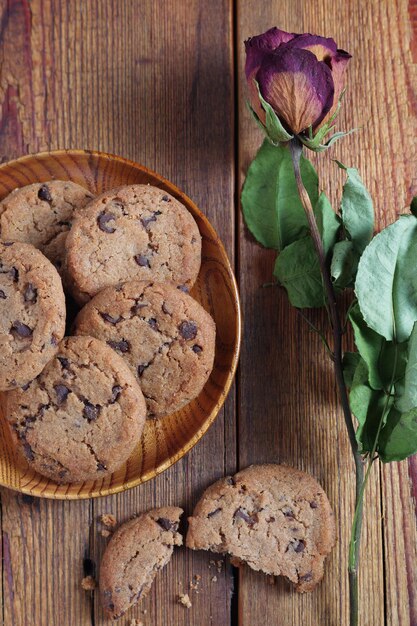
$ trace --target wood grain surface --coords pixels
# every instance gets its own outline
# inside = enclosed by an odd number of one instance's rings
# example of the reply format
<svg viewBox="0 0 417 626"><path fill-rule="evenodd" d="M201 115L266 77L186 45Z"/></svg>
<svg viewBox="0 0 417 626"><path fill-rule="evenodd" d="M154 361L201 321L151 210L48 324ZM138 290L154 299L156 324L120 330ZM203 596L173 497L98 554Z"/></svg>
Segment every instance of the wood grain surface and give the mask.
<svg viewBox="0 0 417 626"><path fill-rule="evenodd" d="M312 472L326 488L336 511L339 541L329 560L323 585L312 595L297 596L282 580L275 582L247 570L236 572L222 558L220 573L211 562L213 555L178 550L172 562L159 576L149 597L119 623L128 625L134 616L148 626L338 626L347 624L346 549L353 502L352 466L330 369L320 345L277 288L261 287L270 280L273 256L255 244L240 222L238 196L246 169L262 138L244 108L243 39L275 24L287 30L315 32L332 36L354 55L340 126L364 128L335 147L330 155L359 168L374 197L379 228L392 221L417 191L417 52L416 0L278 0L259 2L251 0L159 0L0 0L0 158L4 161L26 153L53 148L91 148L121 154L161 173L183 189L207 215L221 236L232 262L237 259L245 327L237 396L233 391L211 430L185 458L158 478L128 492L95 501L73 502L44 501L1 490L3 625L8 626L98 626L106 623L95 595L80 591L84 557L98 563L105 545L97 519L102 512L113 512L120 521L153 505L177 504L190 511L204 487L223 474L257 461L283 461ZM417 461L376 468L367 497L361 577L361 626L417 626ZM336 204L341 178L329 180L330 156L318 157L322 183ZM180 591L189 591L193 608L186 609L175 602ZM199 594L188 586L194 575L201 575ZM320 314L313 313L316 323L324 323Z"/></svg>

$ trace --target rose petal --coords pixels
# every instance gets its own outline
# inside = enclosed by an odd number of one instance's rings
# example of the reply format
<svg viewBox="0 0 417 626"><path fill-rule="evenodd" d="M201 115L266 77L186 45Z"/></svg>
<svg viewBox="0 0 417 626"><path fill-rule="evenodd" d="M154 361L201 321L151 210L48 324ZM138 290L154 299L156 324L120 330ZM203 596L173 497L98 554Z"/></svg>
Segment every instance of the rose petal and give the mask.
<svg viewBox="0 0 417 626"><path fill-rule="evenodd" d="M258 116L261 122L265 124L265 112L260 103L256 86L254 83L255 76L264 58L271 52L278 48L280 45L289 41L294 37L294 34L288 33L277 28L273 27L261 35L254 36L245 41L246 58L245 71L248 84L249 97L252 107Z"/></svg>
<svg viewBox="0 0 417 626"><path fill-rule="evenodd" d="M260 35L254 36L245 41L246 58L245 73L248 81L253 78L255 72L258 70L265 55L277 49L280 45L289 41L294 38L294 34L283 31L275 27L274 27Z"/></svg>
<svg viewBox="0 0 417 626"><path fill-rule="evenodd" d="M337 46L335 42L332 38L326 38L309 34L303 34L297 36L288 43L286 47L291 48L295 48L307 50L313 53L319 61L328 61L336 55L337 51Z"/></svg>
<svg viewBox="0 0 417 626"><path fill-rule="evenodd" d="M348 64L351 58L351 55L343 50L337 50L336 55L331 59L330 64L334 85L334 97L333 104L329 111L321 121L315 128L315 130L320 127L328 121L336 110L342 92L345 86L345 75Z"/></svg>
<svg viewBox="0 0 417 626"><path fill-rule="evenodd" d="M277 114L290 130L296 134L300 133L311 125L319 124L330 109L333 104L334 86L331 70L324 62L319 62L312 52L302 49L291 49L286 44L265 58L257 74L257 78L263 98L272 106Z"/></svg>

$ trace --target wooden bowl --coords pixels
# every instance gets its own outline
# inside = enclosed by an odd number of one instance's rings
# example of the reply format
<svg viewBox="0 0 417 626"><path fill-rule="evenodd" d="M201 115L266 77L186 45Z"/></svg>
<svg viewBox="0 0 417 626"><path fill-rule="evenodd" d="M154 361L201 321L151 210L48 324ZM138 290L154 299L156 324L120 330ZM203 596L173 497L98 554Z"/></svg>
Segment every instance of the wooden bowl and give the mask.
<svg viewBox="0 0 417 626"><path fill-rule="evenodd" d="M237 286L227 255L217 234L207 219L187 196L171 183L155 173L136 163L110 154L78 150L63 150L23 157L0 166L0 200L17 187L53 179L70 180L83 185L96 194L120 185L136 183L149 183L170 193L184 204L196 220L202 236L202 266L197 282L191 293L210 313L216 322L217 334L214 368L206 385L198 397L182 410L158 420L148 420L142 438L129 460L117 472L99 481L68 485L58 485L36 473L16 459L10 440L8 428L2 414L0 421L0 484L18 491L40 497L60 499L78 499L109 495L134 487L154 477L168 468L186 454L201 438L215 419L229 391L237 366L241 335L241 318Z"/></svg>

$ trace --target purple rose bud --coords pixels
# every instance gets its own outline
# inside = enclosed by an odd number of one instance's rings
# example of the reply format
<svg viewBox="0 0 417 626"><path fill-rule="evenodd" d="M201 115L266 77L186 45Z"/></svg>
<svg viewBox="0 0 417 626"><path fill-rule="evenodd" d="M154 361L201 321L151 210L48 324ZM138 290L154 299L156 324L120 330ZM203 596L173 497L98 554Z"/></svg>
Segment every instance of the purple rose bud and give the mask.
<svg viewBox="0 0 417 626"><path fill-rule="evenodd" d="M273 28L263 34L249 39L245 42L246 52L246 62L245 71L248 84L251 105L261 122L265 124L265 112L259 99L256 81L263 99L271 106L286 130L294 134L299 134L311 127L315 130L325 123L334 113L344 86L344 78L346 67L351 57L348 53L338 49L334 39L308 34L293 34Z"/></svg>

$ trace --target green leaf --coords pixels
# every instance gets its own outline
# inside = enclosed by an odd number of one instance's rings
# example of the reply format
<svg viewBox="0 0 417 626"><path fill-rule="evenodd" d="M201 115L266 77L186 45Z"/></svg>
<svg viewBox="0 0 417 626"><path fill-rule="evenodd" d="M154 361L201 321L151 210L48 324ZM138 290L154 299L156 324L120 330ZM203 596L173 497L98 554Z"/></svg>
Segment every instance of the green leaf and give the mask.
<svg viewBox="0 0 417 626"><path fill-rule="evenodd" d="M286 131L274 110L269 103L265 101L260 92L259 85L255 79L255 83L259 99L266 114L266 126L267 134L271 141L276 144L283 142L288 142L294 137Z"/></svg>
<svg viewBox="0 0 417 626"><path fill-rule="evenodd" d="M343 189L342 199L340 208L343 224L351 239L354 251L360 255L372 238L374 227L374 213L372 200L370 195L363 183L358 172L355 168L348 168L336 160L339 166L347 172L347 179Z"/></svg>
<svg viewBox="0 0 417 626"><path fill-rule="evenodd" d="M402 385L397 385L396 390L396 394L395 405L398 410L405 413L417 407L417 321L414 325L408 344L407 359L404 376L404 381Z"/></svg>
<svg viewBox="0 0 417 626"><path fill-rule="evenodd" d="M401 343L407 340L410 335L417 317L417 273L415 269L415 261L417 257L417 220L413 215L402 216L394 223L375 236L364 252L358 266L355 289L361 312L368 326L388 340L396 340Z"/></svg>
<svg viewBox="0 0 417 626"><path fill-rule="evenodd" d="M324 250L326 255L332 250L335 244L340 226L340 220L333 210L329 201L325 194L322 192L319 197L314 210L316 220L323 244Z"/></svg>
<svg viewBox="0 0 417 626"><path fill-rule="evenodd" d="M386 423L381 432L378 445L378 453L382 462L401 461L417 452L417 407L413 408L405 413L401 413L394 407L392 407L388 416Z"/></svg>
<svg viewBox="0 0 417 626"><path fill-rule="evenodd" d="M366 363L368 371L368 377L370 386L374 389L383 389L383 383L379 371L379 361L385 340L379 335L367 326L363 318L358 305L357 304L350 309L349 318L353 328L354 333L355 343L361 356Z"/></svg>
<svg viewBox="0 0 417 626"><path fill-rule="evenodd" d="M358 262L357 256L353 249L353 243L350 241L340 241L335 244L331 264L331 274L334 286L342 289L348 287L353 286Z"/></svg>
<svg viewBox="0 0 417 626"><path fill-rule="evenodd" d="M345 383L347 388L351 388L353 384L353 380L355 371L361 359L359 352L345 352L343 355L343 372Z"/></svg>
<svg viewBox="0 0 417 626"><path fill-rule="evenodd" d="M266 247L281 250L286 246L308 233L308 225L304 210L298 195L290 152L287 146L273 146L269 141L265 139L255 158L250 165L242 192L242 208L247 226L257 240ZM302 177L314 207L318 199L318 179L317 174L309 161L302 156L301 163Z"/></svg>
<svg viewBox="0 0 417 626"><path fill-rule="evenodd" d="M369 386L376 390L383 389L388 391L392 383L404 377L407 354L407 343L397 344L391 342L387 342L384 338L368 327L363 318L357 303L350 310L349 317L354 333L355 343L361 356L366 363L368 370Z"/></svg>
<svg viewBox="0 0 417 626"><path fill-rule="evenodd" d="M311 237L309 235L294 242L286 247L279 255L275 263L274 274L287 291L288 296L292 305L298 308L309 308L320 307L324 305L325 300L318 260Z"/></svg>
<svg viewBox="0 0 417 626"><path fill-rule="evenodd" d="M364 360L360 359L353 378L349 399L351 409L358 421L358 428L356 432L356 438L361 447L361 452L371 452L374 444L378 429L379 423L383 413L386 397L382 391L371 389L368 383L368 369Z"/></svg>

